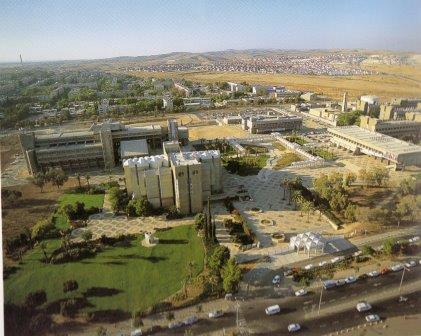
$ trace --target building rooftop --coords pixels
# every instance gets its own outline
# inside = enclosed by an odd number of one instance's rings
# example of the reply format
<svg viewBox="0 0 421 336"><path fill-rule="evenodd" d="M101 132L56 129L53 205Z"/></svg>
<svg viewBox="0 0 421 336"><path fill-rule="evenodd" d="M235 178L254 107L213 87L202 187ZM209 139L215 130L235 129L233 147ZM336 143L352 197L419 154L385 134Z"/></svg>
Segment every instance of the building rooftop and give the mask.
<svg viewBox="0 0 421 336"><path fill-rule="evenodd" d="M137 157L146 156L149 154L147 141L144 138L140 140L122 141L120 145L120 151L122 160L123 159L134 157Z"/></svg>
<svg viewBox="0 0 421 336"><path fill-rule="evenodd" d="M181 165L198 164L203 159L221 158L220 157L220 151L218 150L209 150L205 151L199 151L185 152L171 153L170 156L171 163L175 165Z"/></svg>
<svg viewBox="0 0 421 336"><path fill-rule="evenodd" d="M421 146L415 145L380 133L374 132L361 128L357 126L341 126L343 127L330 128L327 130L331 133L343 136L358 143L365 144L368 146L381 152L394 154L395 155L420 152L421 154Z"/></svg>

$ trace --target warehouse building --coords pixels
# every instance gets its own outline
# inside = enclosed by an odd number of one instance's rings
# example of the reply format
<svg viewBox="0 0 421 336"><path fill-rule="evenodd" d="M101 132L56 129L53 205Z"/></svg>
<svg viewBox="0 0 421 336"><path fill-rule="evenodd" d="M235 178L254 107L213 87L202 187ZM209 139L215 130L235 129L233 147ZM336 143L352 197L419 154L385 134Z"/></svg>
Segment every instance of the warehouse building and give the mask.
<svg viewBox="0 0 421 336"><path fill-rule="evenodd" d="M60 167L69 172L76 172L82 170L112 168L121 161L121 143L126 141L139 140L145 140L149 151L161 148L163 142L169 140L169 130L168 126L153 125L141 127L136 127L126 126L118 122L107 121L102 123L94 124L89 129L70 132L36 134L33 132L22 133L19 135L22 151L24 155L29 173L34 174L40 171L45 171L49 168ZM183 145L188 143L188 128L175 125L178 141Z"/></svg>
<svg viewBox="0 0 421 336"><path fill-rule="evenodd" d="M151 204L156 208L162 207L167 208L174 206L183 214L197 213L202 211L203 207L203 202L210 196L222 192L222 168L220 154L218 150L212 150L208 151L178 152L172 152L167 155L162 155L124 160L123 165L128 194L135 198L139 198L146 197Z"/></svg>
<svg viewBox="0 0 421 336"><path fill-rule="evenodd" d="M338 146L349 150L356 154L362 153L373 157L387 160L388 164L393 163L395 164L397 169L402 169L406 166L414 165L421 166L421 146L415 145L380 133L374 132L355 126L342 126L344 127L329 128L328 133L332 136L331 141L334 144Z"/></svg>

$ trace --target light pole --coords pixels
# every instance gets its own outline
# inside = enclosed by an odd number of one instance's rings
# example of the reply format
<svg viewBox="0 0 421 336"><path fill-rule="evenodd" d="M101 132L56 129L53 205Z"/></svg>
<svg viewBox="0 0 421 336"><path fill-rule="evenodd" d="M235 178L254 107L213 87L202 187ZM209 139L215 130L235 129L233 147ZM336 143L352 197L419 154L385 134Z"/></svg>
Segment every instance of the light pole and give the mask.
<svg viewBox="0 0 421 336"><path fill-rule="evenodd" d="M401 289L405 273L406 267L404 266L401 279L399 287L399 294L401 293Z"/></svg>
<svg viewBox="0 0 421 336"><path fill-rule="evenodd" d="M320 311L322 299L323 288L323 284L321 280L322 279L319 279L322 286L321 285L321 290L320 295L318 309L318 315L320 315Z"/></svg>

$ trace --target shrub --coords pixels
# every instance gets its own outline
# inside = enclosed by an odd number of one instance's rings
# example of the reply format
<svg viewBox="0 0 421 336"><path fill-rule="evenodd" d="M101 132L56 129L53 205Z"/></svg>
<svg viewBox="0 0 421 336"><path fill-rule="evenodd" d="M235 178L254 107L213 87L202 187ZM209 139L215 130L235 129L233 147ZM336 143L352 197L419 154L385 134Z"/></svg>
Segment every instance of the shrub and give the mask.
<svg viewBox="0 0 421 336"><path fill-rule="evenodd" d="M49 329L52 323L51 317L44 313L39 313L31 318L31 320L29 324L29 330L33 333L37 334L38 333L40 334Z"/></svg>
<svg viewBox="0 0 421 336"><path fill-rule="evenodd" d="M62 316L69 317L74 317L76 314L79 308L79 304L77 300L73 299L71 299L64 301L60 302L60 313Z"/></svg>
<svg viewBox="0 0 421 336"><path fill-rule="evenodd" d="M226 263L229 259L230 257L230 253L229 249L225 246L217 246L212 252L208 260L208 265L212 272L217 275L220 276L220 274L221 270Z"/></svg>
<svg viewBox="0 0 421 336"><path fill-rule="evenodd" d="M168 209L168 212L166 216L166 219L170 220L175 219L180 219L184 217L183 214L180 213L176 207L173 206Z"/></svg>
<svg viewBox="0 0 421 336"><path fill-rule="evenodd" d="M68 280L63 283L63 292L65 293L79 289L78 288L78 284L76 280Z"/></svg>
<svg viewBox="0 0 421 336"><path fill-rule="evenodd" d="M47 296L45 290L37 290L39 291L32 292L27 295L25 301L25 305L31 308L34 308L39 306L47 302Z"/></svg>
<svg viewBox="0 0 421 336"><path fill-rule="evenodd" d="M32 229L31 234L32 239L41 240L49 237L51 233L55 230L55 226L51 217L47 219L43 219L37 222Z"/></svg>
<svg viewBox="0 0 421 336"><path fill-rule="evenodd" d="M134 328L138 328L142 326L143 326L143 324L142 317L144 316L144 312L142 311L137 311L132 314L133 326Z"/></svg>
<svg viewBox="0 0 421 336"><path fill-rule="evenodd" d="M62 251L58 252L51 257L51 261L49 261L53 264L59 264L74 261L78 261L87 258L95 256L97 250L86 247L81 247L77 246L79 247L74 247L66 251Z"/></svg>

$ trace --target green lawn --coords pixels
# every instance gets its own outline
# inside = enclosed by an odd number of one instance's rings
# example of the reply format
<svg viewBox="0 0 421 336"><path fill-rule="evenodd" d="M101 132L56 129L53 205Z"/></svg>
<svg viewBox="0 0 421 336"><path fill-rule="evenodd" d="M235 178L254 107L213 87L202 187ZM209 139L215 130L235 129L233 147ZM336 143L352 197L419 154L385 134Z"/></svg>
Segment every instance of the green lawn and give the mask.
<svg viewBox="0 0 421 336"><path fill-rule="evenodd" d="M74 194L63 194L59 199L59 206L67 204L74 204L77 202L82 202L85 204L85 208L95 207L99 208L103 207L104 198L104 194L95 194L91 195L82 193L78 193ZM69 229L70 225L66 217L58 213L54 214L55 225L58 229L62 230Z"/></svg>
<svg viewBox="0 0 421 336"><path fill-rule="evenodd" d="M77 202L82 202L85 204L85 208L95 207L102 208L104 199L104 194L94 194L92 195L80 193L75 193L77 194L63 194L59 199L59 201L60 205L67 204L74 204Z"/></svg>
<svg viewBox="0 0 421 336"><path fill-rule="evenodd" d="M46 289L48 302L52 302L65 297L70 297L75 294L62 294L62 285L64 281L74 279L79 283L79 289L75 293L79 296L88 289L94 287L102 287L116 290L117 294L105 296L88 296L89 302L94 306L86 309L92 311L108 309L119 309L130 312L148 307L165 299L182 288L182 283L188 272L187 266L190 261L194 262L195 273L199 274L203 268L204 251L202 243L195 231L193 226L181 226L156 234L162 241L157 246L150 248L141 246L141 236L133 241L131 247L109 247L95 257L77 262L55 265L41 263L42 253L38 247L24 256L23 263L18 271L7 279L4 284L5 302L22 303L27 293L40 289ZM51 251L60 245L60 240L49 240L47 249Z"/></svg>
<svg viewBox="0 0 421 336"><path fill-rule="evenodd" d="M279 159L277 161L274 166L275 171L276 170L281 169L290 165L294 162L301 161L303 161L302 160L301 156L295 153L289 152L284 155Z"/></svg>
<svg viewBox="0 0 421 336"><path fill-rule="evenodd" d="M310 149L309 152L310 154L318 156L326 160L335 160L337 157L334 153L322 148L312 148L314 149Z"/></svg>
<svg viewBox="0 0 421 336"><path fill-rule="evenodd" d="M241 176L257 175L260 170L266 166L269 155L263 154L256 156L245 156L237 158L231 158L223 160L223 164L227 170L231 173L235 173Z"/></svg>

